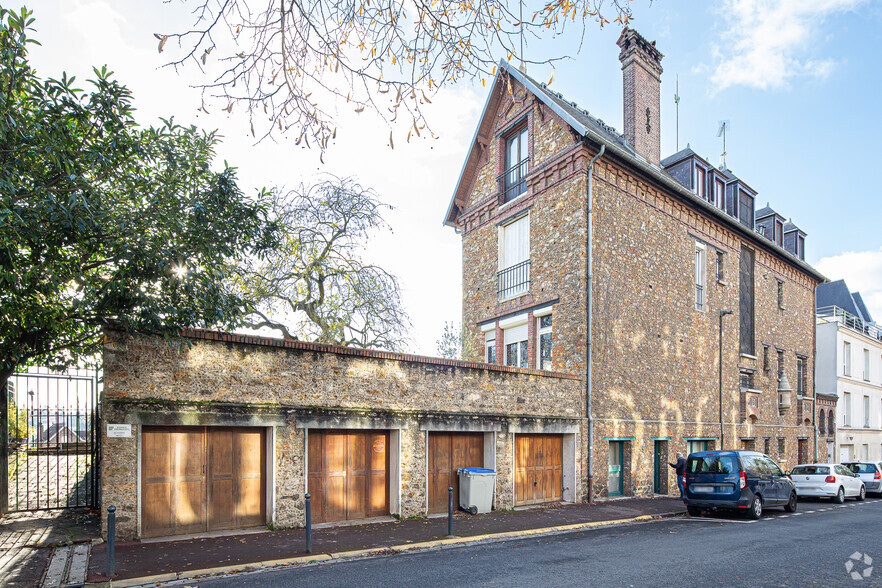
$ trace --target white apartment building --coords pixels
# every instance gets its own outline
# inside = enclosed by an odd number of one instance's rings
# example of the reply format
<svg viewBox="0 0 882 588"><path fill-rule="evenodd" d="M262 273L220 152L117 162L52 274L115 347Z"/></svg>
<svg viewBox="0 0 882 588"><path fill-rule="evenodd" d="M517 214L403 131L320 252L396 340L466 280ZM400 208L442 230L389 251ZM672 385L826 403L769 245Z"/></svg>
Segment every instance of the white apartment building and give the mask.
<svg viewBox="0 0 882 588"><path fill-rule="evenodd" d="M817 393L837 397L835 416L835 446L830 442L824 447L827 429L830 425L820 413L817 419L819 438L818 455L821 460L826 455L836 461L861 460L882 460L882 329L874 323L859 294L849 292L842 280L819 286L817 290L815 384Z"/></svg>

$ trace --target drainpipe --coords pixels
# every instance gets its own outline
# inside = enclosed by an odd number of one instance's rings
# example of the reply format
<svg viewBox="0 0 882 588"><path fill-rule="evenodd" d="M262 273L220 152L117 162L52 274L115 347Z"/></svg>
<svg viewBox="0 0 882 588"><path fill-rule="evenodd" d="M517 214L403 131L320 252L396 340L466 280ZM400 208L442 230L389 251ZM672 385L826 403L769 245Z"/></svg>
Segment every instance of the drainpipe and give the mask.
<svg viewBox="0 0 882 588"><path fill-rule="evenodd" d="M593 188L593 164L605 153L606 145L602 144L600 150L590 161L587 167L587 257L586 302L587 321L586 334L586 395L587 403L586 412L588 420L588 502L593 502L593 477L594 473L593 452L593 438L592 387L592 329L593 325L592 304L593 254L592 250L593 236L593 206L592 202Z"/></svg>

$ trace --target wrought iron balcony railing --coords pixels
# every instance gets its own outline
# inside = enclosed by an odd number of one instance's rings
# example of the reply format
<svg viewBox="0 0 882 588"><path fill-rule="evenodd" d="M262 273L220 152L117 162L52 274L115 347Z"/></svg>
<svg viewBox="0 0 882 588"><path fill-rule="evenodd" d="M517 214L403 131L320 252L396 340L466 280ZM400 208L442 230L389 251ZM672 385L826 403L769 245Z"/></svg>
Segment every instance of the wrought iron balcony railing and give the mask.
<svg viewBox="0 0 882 588"><path fill-rule="evenodd" d="M501 174L497 178L499 189L503 203L513 200L527 191L526 177L529 169L529 158L525 158L506 170Z"/></svg>
<svg viewBox="0 0 882 588"><path fill-rule="evenodd" d="M530 261L529 259L504 269L498 272L498 295L500 299L504 299L526 293L529 289L530 279Z"/></svg>

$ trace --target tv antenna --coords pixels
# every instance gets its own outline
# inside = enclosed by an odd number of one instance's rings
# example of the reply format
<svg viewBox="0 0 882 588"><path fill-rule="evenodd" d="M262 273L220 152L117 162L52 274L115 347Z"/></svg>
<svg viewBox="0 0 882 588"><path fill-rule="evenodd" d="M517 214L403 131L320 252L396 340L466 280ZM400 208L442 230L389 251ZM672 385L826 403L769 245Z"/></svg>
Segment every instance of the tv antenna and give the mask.
<svg viewBox="0 0 882 588"><path fill-rule="evenodd" d="M719 122L719 129L717 134L717 138L722 137L723 141L723 150L721 156L721 163L722 169L726 169L726 132L731 129L731 125L729 120L724 120Z"/></svg>
<svg viewBox="0 0 882 588"><path fill-rule="evenodd" d="M676 88L674 96L674 100L676 107L676 151L679 151L679 101L680 103L679 88L678 76L677 74L676 84Z"/></svg>
<svg viewBox="0 0 882 588"><path fill-rule="evenodd" d="M523 0L519 0L519 23L520 49L520 69L522 73L526 74L526 67L524 61L524 50L523 21Z"/></svg>

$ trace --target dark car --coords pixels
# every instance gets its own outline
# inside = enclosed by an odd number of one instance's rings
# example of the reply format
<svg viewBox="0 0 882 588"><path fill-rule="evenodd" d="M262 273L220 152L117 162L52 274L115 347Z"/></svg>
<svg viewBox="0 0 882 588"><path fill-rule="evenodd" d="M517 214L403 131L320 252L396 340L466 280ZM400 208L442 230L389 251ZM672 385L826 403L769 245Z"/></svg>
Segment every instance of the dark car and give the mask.
<svg viewBox="0 0 882 588"><path fill-rule="evenodd" d="M770 457L754 451L706 451L689 454L684 479L684 501L691 516L699 516L702 509L727 509L745 511L751 519L759 519L765 507L782 506L788 512L795 512L797 505L797 494L792 481Z"/></svg>

